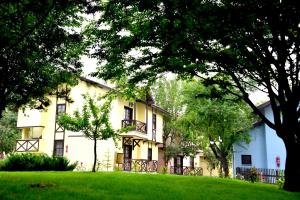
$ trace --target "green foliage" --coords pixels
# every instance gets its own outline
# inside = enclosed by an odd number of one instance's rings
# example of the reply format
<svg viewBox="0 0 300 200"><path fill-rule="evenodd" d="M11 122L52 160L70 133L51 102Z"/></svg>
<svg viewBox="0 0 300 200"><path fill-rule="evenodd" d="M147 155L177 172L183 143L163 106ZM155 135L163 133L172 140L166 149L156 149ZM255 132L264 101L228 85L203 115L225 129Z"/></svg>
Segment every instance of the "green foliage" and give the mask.
<svg viewBox="0 0 300 200"><path fill-rule="evenodd" d="M0 55L1 65L0 72L3 76L0 82L0 94L1 98L0 105L0 118L2 112L6 106L10 105L18 107L32 101L39 101L42 107L49 105L49 99L46 99L44 95L52 92L56 87L62 83L73 84L80 73L82 65L79 61L87 45L80 33L79 27L83 21L82 13L87 11L91 1L79 0L49 1L29 0L12 1L7 0L3 0L0 4Z"/></svg>
<svg viewBox="0 0 300 200"><path fill-rule="evenodd" d="M167 174L168 172L168 167L166 166L162 166L159 171L160 171L161 174Z"/></svg>
<svg viewBox="0 0 300 200"><path fill-rule="evenodd" d="M226 178L229 174L229 162L233 149L233 144L241 142L249 142L250 138L248 134L248 131L252 125L253 119L249 107L242 102L238 100L231 95L218 92L219 88L217 86L206 87L198 81L191 81L186 87L184 93L186 105L186 110L185 114L181 116L179 120L184 131L189 134L194 144L196 144L203 149L210 148L215 157L219 162L221 172L225 173Z"/></svg>
<svg viewBox="0 0 300 200"><path fill-rule="evenodd" d="M21 154L16 153L14 154L10 154L6 159L2 161L2 166L0 169L4 171L69 171L75 169L77 163L70 164L69 160L63 157L50 157L46 155L42 154L20 153Z"/></svg>
<svg viewBox="0 0 300 200"><path fill-rule="evenodd" d="M158 79L152 87L153 95L154 95L155 103L166 110L174 117L182 113L183 109L184 94L182 92L186 83L182 81L173 79L172 80L168 80L164 78L160 78L162 79Z"/></svg>
<svg viewBox="0 0 300 200"><path fill-rule="evenodd" d="M259 173L255 167L251 167L253 168L249 168L251 169L249 170L247 175L247 179L253 183L256 182L260 181L259 180Z"/></svg>
<svg viewBox="0 0 300 200"><path fill-rule="evenodd" d="M85 135L87 137L91 139L101 139L105 140L109 138L113 138L117 137L117 131L114 131L109 121L109 117L112 98L111 96L106 99L102 99L101 97L95 98L91 97L87 95L84 95L85 102L83 106L81 111L76 110L72 116L67 114L63 114L59 116L58 123L68 130L77 132L82 131Z"/></svg>
<svg viewBox="0 0 300 200"><path fill-rule="evenodd" d="M284 184L285 180L284 178L279 178L276 183L277 184L279 189L283 189Z"/></svg>
<svg viewBox="0 0 300 200"><path fill-rule="evenodd" d="M183 115L184 105L184 97L183 90L186 82L177 80L169 80L161 78L153 85L152 89L155 101L155 103L164 109L168 111L169 114L164 116L163 135L163 143L166 148L165 153L165 162L179 154L187 155L194 154L196 149L191 143L191 139L188 134L181 125L178 120L178 116Z"/></svg>
<svg viewBox="0 0 300 200"><path fill-rule="evenodd" d="M3 116L4 117L0 118L0 152L4 151L4 152L8 153L12 152L15 148L16 143L16 139L20 139L21 137L21 131L16 128L17 124L17 113L11 110L7 109L6 110L3 114Z"/></svg>

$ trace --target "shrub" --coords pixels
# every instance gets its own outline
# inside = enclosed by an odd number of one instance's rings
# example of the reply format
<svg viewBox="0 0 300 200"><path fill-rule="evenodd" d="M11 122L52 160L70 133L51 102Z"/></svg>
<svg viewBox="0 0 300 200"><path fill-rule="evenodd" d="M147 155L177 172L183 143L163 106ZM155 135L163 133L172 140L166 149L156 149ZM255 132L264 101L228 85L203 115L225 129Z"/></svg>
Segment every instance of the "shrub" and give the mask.
<svg viewBox="0 0 300 200"><path fill-rule="evenodd" d="M42 154L23 153L21 154L12 154L6 158L3 162L2 167L0 167L0 170L7 171L67 171L72 170L76 167L77 163L70 164L69 160L63 157L50 157L46 155Z"/></svg>
<svg viewBox="0 0 300 200"><path fill-rule="evenodd" d="M285 181L284 178L279 178L276 183L278 185L279 189L283 189L284 181Z"/></svg>
<svg viewBox="0 0 300 200"><path fill-rule="evenodd" d="M162 166L160 172L163 174L167 174L168 170L168 167L167 166L163 166L163 168Z"/></svg>
<svg viewBox="0 0 300 200"><path fill-rule="evenodd" d="M252 183L257 182L259 181L259 177L257 169L254 167L252 169L251 167L248 173L248 181L249 179Z"/></svg>

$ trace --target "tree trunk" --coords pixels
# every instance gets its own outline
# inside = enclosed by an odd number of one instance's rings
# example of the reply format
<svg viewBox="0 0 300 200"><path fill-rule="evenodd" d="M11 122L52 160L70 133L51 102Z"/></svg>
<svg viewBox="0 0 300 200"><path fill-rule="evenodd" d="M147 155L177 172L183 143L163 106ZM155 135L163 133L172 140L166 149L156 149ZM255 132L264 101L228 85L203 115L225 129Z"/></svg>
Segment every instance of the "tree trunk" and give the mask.
<svg viewBox="0 0 300 200"><path fill-rule="evenodd" d="M223 173L224 171L224 176L227 177L229 177L229 169L228 160L225 158L221 158L220 163L221 161L221 166Z"/></svg>
<svg viewBox="0 0 300 200"><path fill-rule="evenodd" d="M295 141L288 141L290 142L285 142L286 150L286 155L285 174L285 178L284 187L283 185L284 190L295 192L300 192L300 169L299 160L300 144Z"/></svg>
<svg viewBox="0 0 300 200"><path fill-rule="evenodd" d="M97 138L94 138L94 160L92 172L96 172L96 168L97 156Z"/></svg>

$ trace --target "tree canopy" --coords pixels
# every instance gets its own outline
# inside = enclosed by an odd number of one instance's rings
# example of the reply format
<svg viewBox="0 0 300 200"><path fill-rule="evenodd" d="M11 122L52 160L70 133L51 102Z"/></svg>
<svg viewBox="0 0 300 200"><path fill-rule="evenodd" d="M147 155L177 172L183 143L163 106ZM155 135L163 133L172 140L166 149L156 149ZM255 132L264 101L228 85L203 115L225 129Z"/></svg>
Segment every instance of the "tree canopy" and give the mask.
<svg viewBox="0 0 300 200"><path fill-rule="evenodd" d="M89 1L81 0L67 0L59 1L49 0L45 1L33 0L26 0L16 1L6 0L0 2L0 72L1 76L0 85L0 118L2 112L7 105L19 106L28 102L34 99L40 100L41 103L47 105L47 101L44 97L44 93L50 93L58 85L62 83L74 83L73 76L80 74L81 64L79 61L79 56L85 48L84 37L75 29L81 25L82 19L80 13L89 11Z"/></svg>
<svg viewBox="0 0 300 200"><path fill-rule="evenodd" d="M225 91L242 98L260 117L267 125L274 129L279 137L283 139L287 150L287 157L285 169L285 182L284 189L292 191L300 191L300 167L295 162L300 159L299 155L294 152L300 152L300 109L299 104L300 96L299 64L300 60L299 41L300 3L290 0L268 0L264 1L252 0L247 1L239 0L193 0L189 1L175 0L160 0L138 1L111 0L107 2L100 2L101 17L91 28L89 32L94 43L95 50L92 56L107 63L95 75L106 79L117 78L124 75L130 77L130 82L134 83L143 80L154 81L159 74L166 72L174 72L184 77L190 76L205 80L209 84L218 84ZM249 92L255 89L260 90L268 94L274 117L274 121L267 118L264 114L249 98ZM235 93L237 88L240 93Z"/></svg>

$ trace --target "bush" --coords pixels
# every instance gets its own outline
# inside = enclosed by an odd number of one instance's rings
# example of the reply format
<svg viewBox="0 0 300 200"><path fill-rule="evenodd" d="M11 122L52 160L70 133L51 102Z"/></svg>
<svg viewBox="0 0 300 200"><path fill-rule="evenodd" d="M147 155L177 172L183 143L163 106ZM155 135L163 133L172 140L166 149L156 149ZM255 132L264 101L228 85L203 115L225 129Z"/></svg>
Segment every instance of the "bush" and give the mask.
<svg viewBox="0 0 300 200"><path fill-rule="evenodd" d="M283 189L283 187L285 180L284 178L279 178L276 183L278 185L279 189Z"/></svg>
<svg viewBox="0 0 300 200"><path fill-rule="evenodd" d="M0 167L0 170L5 171L67 171L72 170L76 167L77 163L70 164L69 160L63 157L50 157L46 155L42 154L23 153L21 154L12 154L6 158L3 162L2 167Z"/></svg>
<svg viewBox="0 0 300 200"><path fill-rule="evenodd" d="M167 174L168 170L168 167L167 166L163 166L162 168L161 166L160 172L163 174Z"/></svg>
<svg viewBox="0 0 300 200"><path fill-rule="evenodd" d="M248 177L249 179L252 183L257 182L259 181L259 177L257 169L254 167L250 169L248 173Z"/></svg>

